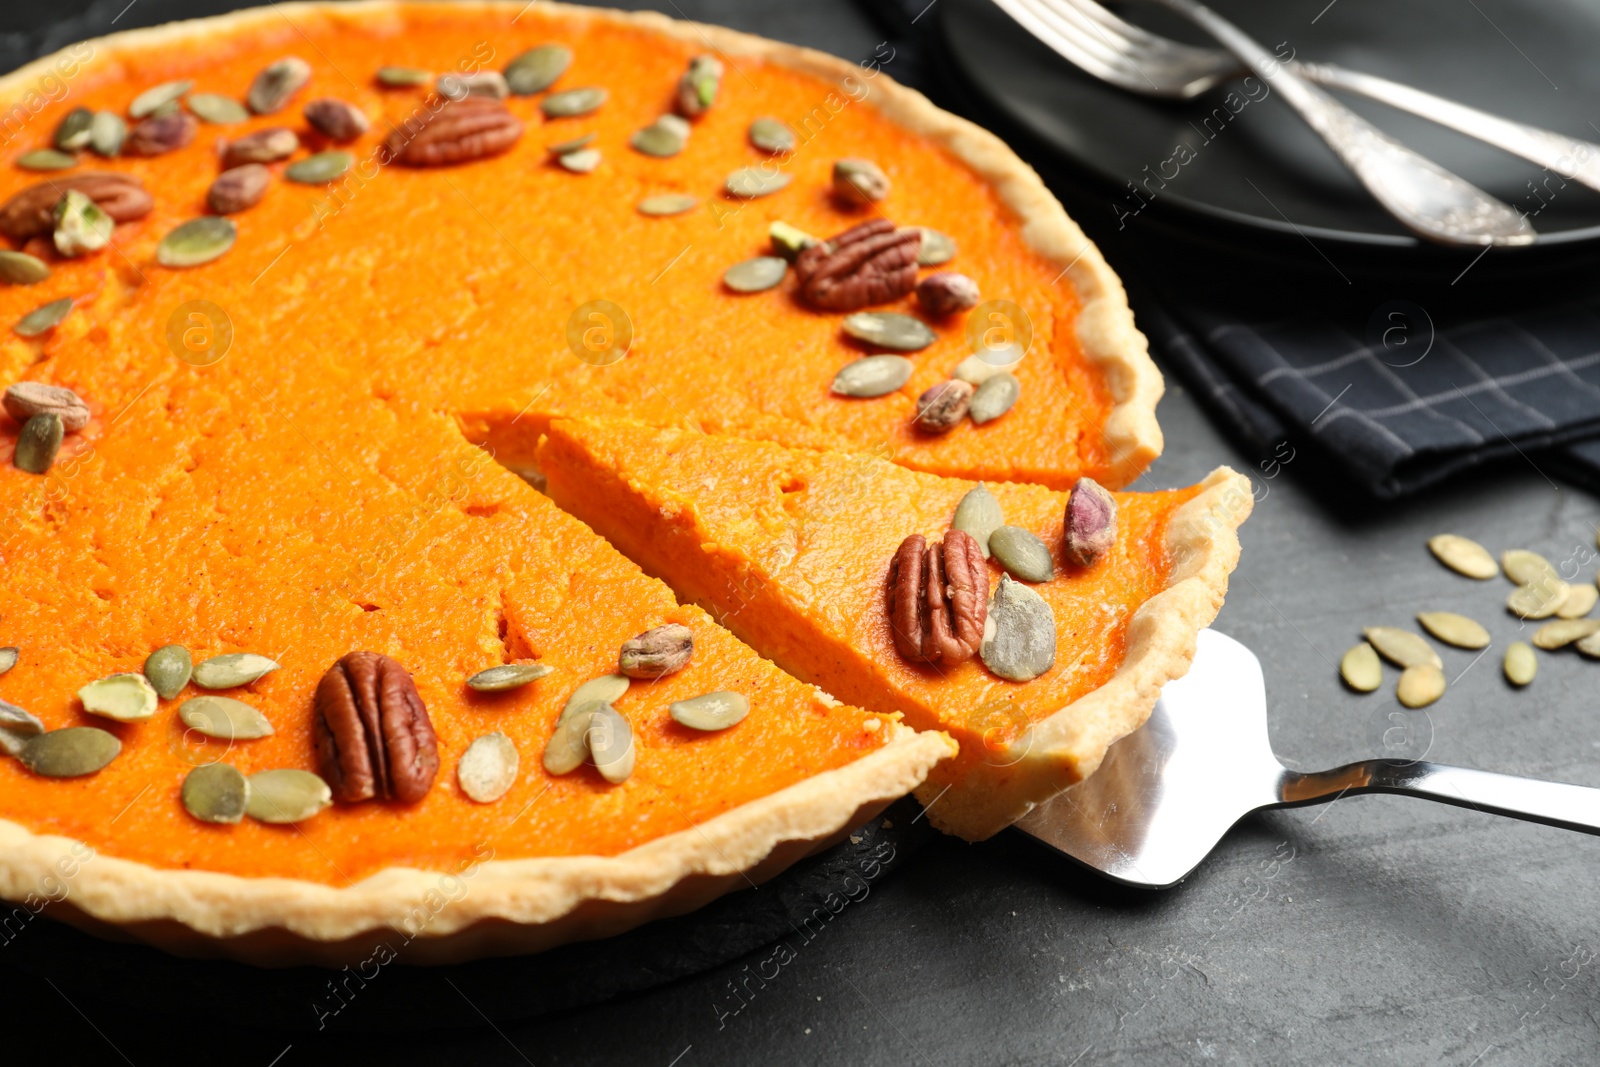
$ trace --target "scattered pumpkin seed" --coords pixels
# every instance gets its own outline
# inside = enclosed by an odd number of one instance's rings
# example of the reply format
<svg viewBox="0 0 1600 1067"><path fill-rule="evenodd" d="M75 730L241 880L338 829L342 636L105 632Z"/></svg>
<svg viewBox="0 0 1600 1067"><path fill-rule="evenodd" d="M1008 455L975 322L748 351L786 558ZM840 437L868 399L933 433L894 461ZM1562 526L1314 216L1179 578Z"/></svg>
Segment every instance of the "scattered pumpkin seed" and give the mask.
<svg viewBox="0 0 1600 1067"><path fill-rule="evenodd" d="M1506 577L1518 585L1528 585L1533 584L1546 577L1559 581L1559 576L1553 567L1545 557L1528 550L1512 549L1502 553L1501 565Z"/></svg>
<svg viewBox="0 0 1600 1067"><path fill-rule="evenodd" d="M481 71L473 73L447 73L440 76L435 85L440 96L452 101L464 99L469 96L481 96L489 99L504 100L510 93L509 86L503 75L495 71Z"/></svg>
<svg viewBox="0 0 1600 1067"><path fill-rule="evenodd" d="M602 702L589 717L585 736L592 760L600 774L609 782L616 784L623 782L630 776L635 765L636 753L631 727L627 719L614 709L610 703Z"/></svg>
<svg viewBox="0 0 1600 1067"><path fill-rule="evenodd" d="M164 266L174 268L199 266L217 259L232 247L237 237L237 225L230 219L218 216L203 216L181 224L164 236L157 249L157 260Z"/></svg>
<svg viewBox="0 0 1600 1067"><path fill-rule="evenodd" d="M113 218L80 190L69 188L56 205L54 215L53 244L62 256L72 258L104 248L109 242L115 227Z"/></svg>
<svg viewBox="0 0 1600 1067"><path fill-rule="evenodd" d="M204 822L229 825L239 823L248 809L251 792L250 782L236 768L224 763L213 763L194 768L186 776L181 788L181 799L184 807L192 816Z"/></svg>
<svg viewBox="0 0 1600 1067"><path fill-rule="evenodd" d="M89 125L89 147L97 154L109 159L114 159L122 154L122 142L128 140L128 124L122 120L122 116L113 111L95 111L94 120Z"/></svg>
<svg viewBox="0 0 1600 1067"><path fill-rule="evenodd" d="M563 44L548 44L535 47L521 53L510 61L504 70L504 75L511 94L521 96L533 95L548 89L567 70L573 60L573 51Z"/></svg>
<svg viewBox="0 0 1600 1067"><path fill-rule="evenodd" d="M543 99L540 104L541 109L547 118L559 118L576 117L589 114L600 108L608 98L608 90L597 87L584 87L553 93Z"/></svg>
<svg viewBox="0 0 1600 1067"><path fill-rule="evenodd" d="M1600 659L1600 632L1580 639L1573 646L1579 653L1587 657Z"/></svg>
<svg viewBox="0 0 1600 1067"><path fill-rule="evenodd" d="M1537 669L1537 658L1533 650L1528 644L1519 641L1511 644L1506 650L1503 666L1505 676L1512 684L1520 687L1529 684L1534 679Z"/></svg>
<svg viewBox="0 0 1600 1067"><path fill-rule="evenodd" d="M194 87L191 79L163 83L146 90L135 98L129 106L128 113L131 118L138 119L148 117L164 105L177 101Z"/></svg>
<svg viewBox="0 0 1600 1067"><path fill-rule="evenodd" d="M846 334L863 342L896 351L916 351L927 347L937 339L931 328L919 320L908 315L892 312L857 312L845 317L841 326Z"/></svg>
<svg viewBox="0 0 1600 1067"><path fill-rule="evenodd" d="M914 364L904 357L892 355L873 355L852 361L838 372L831 386L831 392L840 396L863 398L879 397L897 391L908 381L914 369Z"/></svg>
<svg viewBox="0 0 1600 1067"><path fill-rule="evenodd" d="M724 185L728 194L743 199L755 199L776 193L790 184L792 177L789 173L757 167L746 167L735 171L726 178Z"/></svg>
<svg viewBox="0 0 1600 1067"><path fill-rule="evenodd" d="M413 87L423 85L433 80L432 72L417 68L400 66L385 66L378 69L375 76L380 85L391 88Z"/></svg>
<svg viewBox="0 0 1600 1067"><path fill-rule="evenodd" d="M743 694L730 691L717 691L669 704L669 712L675 721L689 728L702 731L718 731L731 727L745 718L749 711L749 701Z"/></svg>
<svg viewBox="0 0 1600 1067"><path fill-rule="evenodd" d="M269 720L257 709L243 702L227 697L207 695L190 698L181 704L178 712L180 720L188 727L208 737L224 740L252 740L273 735L275 731Z"/></svg>
<svg viewBox="0 0 1600 1067"><path fill-rule="evenodd" d="M547 664L509 664L492 667L478 672L467 679L466 684L474 690L484 692L497 692L519 688L553 672L554 668Z"/></svg>
<svg viewBox="0 0 1600 1067"><path fill-rule="evenodd" d="M35 284L48 278L51 271L45 262L29 254L7 249L0 251L0 282L13 285L28 285Z"/></svg>
<svg viewBox="0 0 1600 1067"><path fill-rule="evenodd" d="M587 174L596 169L601 161L601 153L595 149L582 149L558 156L558 161L562 167L572 172Z"/></svg>
<svg viewBox="0 0 1600 1067"><path fill-rule="evenodd" d="M257 74L248 91L246 101L251 111L258 115L270 114L281 110L289 101L311 78L311 68L307 62L297 57L289 56L273 62Z"/></svg>
<svg viewBox="0 0 1600 1067"><path fill-rule="evenodd" d="M1409 708L1421 708L1434 702L1442 696L1446 687L1446 679L1441 669L1430 664L1419 664L1406 668L1401 674L1397 687L1397 696L1401 704Z"/></svg>
<svg viewBox="0 0 1600 1067"><path fill-rule="evenodd" d="M689 132L687 121L676 115L664 115L651 124L636 131L630 138L630 146L641 153L658 158L670 158L680 153L686 145Z"/></svg>
<svg viewBox="0 0 1600 1067"><path fill-rule="evenodd" d="M1592 584L1569 585L1568 595L1556 613L1558 617L1565 619L1578 619L1587 616L1600 600L1600 590Z"/></svg>
<svg viewBox="0 0 1600 1067"><path fill-rule="evenodd" d="M565 720L585 710L593 710L593 706L602 703L613 703L622 697L629 689L631 682L628 677L620 674L608 674L589 680L578 687L568 699L562 710L561 719Z"/></svg>
<svg viewBox="0 0 1600 1067"><path fill-rule="evenodd" d="M276 824L296 823L315 816L332 804L332 793L327 783L318 775L300 769L276 769L257 772L250 776L246 813L259 821Z"/></svg>
<svg viewBox="0 0 1600 1067"><path fill-rule="evenodd" d="M1050 551L1043 540L1024 528L1002 524L991 533L987 547L992 555L1013 578L1033 583L1049 581L1054 578L1054 566Z"/></svg>
<svg viewBox="0 0 1600 1067"><path fill-rule="evenodd" d="M14 331L20 336L27 338L35 337L58 325L73 308L73 300L70 296L47 303L23 316L14 326Z"/></svg>
<svg viewBox="0 0 1600 1067"><path fill-rule="evenodd" d="M793 151L796 145L796 135L792 128L781 120L773 117L759 117L750 124L748 134L750 141L756 148L771 153L787 153Z"/></svg>
<svg viewBox="0 0 1600 1067"><path fill-rule="evenodd" d="M1430 664L1442 670L1443 663L1435 650L1419 635L1397 628L1380 626L1364 628L1363 635L1379 654L1397 666L1404 668L1420 664Z"/></svg>
<svg viewBox="0 0 1600 1067"><path fill-rule="evenodd" d="M1564 603L1570 590L1567 584L1556 579L1552 581L1543 581L1537 584L1521 585L1509 595L1506 603L1508 610L1524 619L1543 619L1555 614Z"/></svg>
<svg viewBox="0 0 1600 1067"><path fill-rule="evenodd" d="M998 418L1010 410L1020 396L1020 382L1015 376L1001 371L980 383L969 403L968 414L975 424L981 425Z"/></svg>
<svg viewBox="0 0 1600 1067"><path fill-rule="evenodd" d="M1531 639L1533 646L1547 651L1559 649L1600 631L1600 620L1573 619L1552 621L1542 626L1533 633Z"/></svg>
<svg viewBox="0 0 1600 1067"><path fill-rule="evenodd" d="M111 733L95 727L69 727L33 736L23 747L17 758L33 773L46 777L79 777L95 773L110 763L121 751L121 742Z"/></svg>
<svg viewBox="0 0 1600 1067"><path fill-rule="evenodd" d="M578 768L589 757L587 734L590 719L601 702L593 701L583 705L581 709L570 715L564 712L558 721L543 751L542 764L545 770L552 775L564 775Z"/></svg>
<svg viewBox="0 0 1600 1067"><path fill-rule="evenodd" d="M774 252L792 264L803 251L820 243L819 239L779 219L769 225L769 238Z"/></svg>
<svg viewBox="0 0 1600 1067"><path fill-rule="evenodd" d="M54 133L53 140L56 148L65 152L72 152L87 148L90 142L93 112L86 108L78 107L69 112L58 125Z"/></svg>
<svg viewBox="0 0 1600 1067"><path fill-rule="evenodd" d="M988 538L1004 524L1003 512L998 501L984 484L980 484L962 497L955 510L951 523L951 528L965 532L975 538L986 560L991 554Z"/></svg>
<svg viewBox="0 0 1600 1067"><path fill-rule="evenodd" d="M30 713L21 708L0 700L0 750L13 757L19 757L23 748L33 738L45 732L43 723Z"/></svg>
<svg viewBox="0 0 1600 1067"><path fill-rule="evenodd" d="M240 123L249 120L250 112L239 102L229 97L213 93L191 93L186 100L189 110L204 122L220 125Z"/></svg>
<svg viewBox="0 0 1600 1067"><path fill-rule="evenodd" d="M172 699L189 683L193 672L192 654L183 645L169 644L151 653L147 658L143 667L144 675L162 699Z"/></svg>
<svg viewBox="0 0 1600 1067"><path fill-rule="evenodd" d="M479 736L470 744L458 763L457 778L463 792L472 800L479 803L491 803L503 797L515 783L519 768L519 754L513 742L503 733L495 732Z"/></svg>
<svg viewBox="0 0 1600 1067"><path fill-rule="evenodd" d="M697 206L698 201L695 197L682 194L660 194L644 198L637 206L640 213L649 216L658 217L682 214Z"/></svg>
<svg viewBox="0 0 1600 1067"><path fill-rule="evenodd" d="M224 689L247 685L280 667L277 662L268 657L252 653L231 653L211 657L195 665L193 669L192 680L197 686L207 689Z"/></svg>
<svg viewBox="0 0 1600 1067"><path fill-rule="evenodd" d="M1031 589L1003 574L1000 583L990 601L980 655L989 670L1000 677L1014 681L1027 681L1044 673L1054 664L1056 651L1056 632L1053 612L1048 603Z"/></svg>
<svg viewBox="0 0 1600 1067"><path fill-rule="evenodd" d="M1490 635L1484 627L1469 617L1449 612L1424 612L1417 615L1418 622L1434 637L1450 645L1460 648L1473 650L1485 648L1490 642Z"/></svg>
<svg viewBox="0 0 1600 1067"><path fill-rule="evenodd" d="M64 436L64 424L59 414L51 411L32 415L23 426L14 445L13 464L17 469L34 474L44 474L48 472L59 452Z"/></svg>
<svg viewBox="0 0 1600 1067"><path fill-rule="evenodd" d="M354 164L354 157L351 153L340 150L328 150L311 155L288 166L283 173L284 179L303 184L325 184L333 181L344 174Z"/></svg>
<svg viewBox="0 0 1600 1067"><path fill-rule="evenodd" d="M32 171L54 171L68 169L76 164L76 156L53 149L35 149L24 153L16 159L16 165L20 168Z"/></svg>
<svg viewBox="0 0 1600 1067"><path fill-rule="evenodd" d="M590 145L597 139L597 133L591 132L583 135L547 146L547 151L552 155L558 157L577 151Z"/></svg>
<svg viewBox="0 0 1600 1067"><path fill-rule="evenodd" d="M928 227L917 227L923 236L918 258L919 266L936 266L947 262L954 258L957 252L956 241L948 235Z"/></svg>
<svg viewBox="0 0 1600 1067"><path fill-rule="evenodd" d="M7 673L16 665L19 657L19 649L14 646L0 647L0 675Z"/></svg>
<svg viewBox="0 0 1600 1067"><path fill-rule="evenodd" d="M750 259L734 265L726 270L722 279L725 286L736 292L751 293L768 290L780 284L788 272L788 264L782 257L764 256Z"/></svg>
<svg viewBox="0 0 1600 1067"><path fill-rule="evenodd" d="M1382 682L1382 667L1378 656L1373 646L1364 641L1346 651L1340 662L1340 673L1345 683L1353 690L1364 693L1374 691L1380 687Z"/></svg>
<svg viewBox="0 0 1600 1067"><path fill-rule="evenodd" d="M141 673L117 673L87 684L78 690L77 695L86 712L121 722L147 721L154 713L157 706L157 693Z"/></svg>

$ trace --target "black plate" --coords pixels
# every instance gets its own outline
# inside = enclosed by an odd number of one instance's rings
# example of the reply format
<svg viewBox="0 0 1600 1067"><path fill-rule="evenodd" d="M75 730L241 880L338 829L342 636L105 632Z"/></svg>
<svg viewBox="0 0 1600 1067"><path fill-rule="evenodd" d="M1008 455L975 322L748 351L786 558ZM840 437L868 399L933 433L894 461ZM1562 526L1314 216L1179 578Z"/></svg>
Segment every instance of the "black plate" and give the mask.
<svg viewBox="0 0 1600 1067"><path fill-rule="evenodd" d="M1418 241L1376 205L1334 155L1284 103L1256 82L1252 101L1236 82L1188 102L1159 101L1117 89L1078 71L985 0L946 0L941 18L947 47L964 75L994 106L1103 186L1105 210L1114 229L1146 213L1141 198L1158 214L1247 239L1284 238L1414 257L1431 257L1441 251ZM1591 56L1600 35L1600 5L1590 0L1335 0L1319 13L1324 1L1217 0L1214 7L1272 49L1284 41L1300 59L1329 61L1388 77L1517 120L1600 143L1600 67ZM1543 250L1569 252L1600 237L1600 194L1511 155L1412 116L1358 98L1341 99L1400 140L1526 213L1541 236L1527 249L1496 251L1531 263ZM1197 44L1208 43L1167 11L1143 4L1116 4L1117 14L1148 29ZM1194 154L1185 163L1171 162L1182 145ZM1236 92L1234 113L1223 104L1229 88Z"/></svg>

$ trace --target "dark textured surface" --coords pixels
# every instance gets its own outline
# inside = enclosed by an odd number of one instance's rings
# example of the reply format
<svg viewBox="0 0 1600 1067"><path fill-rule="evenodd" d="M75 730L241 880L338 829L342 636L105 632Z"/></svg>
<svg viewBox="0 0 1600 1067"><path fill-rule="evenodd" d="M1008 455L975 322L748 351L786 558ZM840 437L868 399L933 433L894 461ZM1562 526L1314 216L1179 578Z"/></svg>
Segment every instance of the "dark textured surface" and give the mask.
<svg viewBox="0 0 1600 1067"><path fill-rule="evenodd" d="M77 997L16 971L0 949L0 991L7 1011L7 1062L110 1063L274 1063L657 1064L1194 1064L1586 1064L1598 1059L1600 841L1403 798L1369 797L1259 817L1238 828L1183 886L1147 896L1108 886L1011 833L976 847L940 838L838 915L763 986L751 980L740 1012L730 986L772 958L772 948L651 992L533 1021L384 1039L336 1032L308 1034L239 1027L174 990L171 1017ZM1244 531L1245 557L1218 626L1256 649L1266 669L1274 748L1296 767L1315 768L1369 755L1392 710L1393 671L1383 692L1362 698L1340 689L1334 664L1366 623L1404 623L1420 608L1466 611L1488 624L1496 642L1485 658L1447 650L1451 691L1428 711L1432 759L1600 786L1600 731L1594 697L1600 666L1568 656L1542 656L1539 679L1517 694L1500 681L1497 659L1518 626L1499 609L1506 583L1474 583L1438 568L1422 548L1427 535L1453 528L1497 549L1524 545L1592 572L1598 504L1521 459L1399 507L1348 498L1293 440L1267 454L1237 452L1173 382L1160 411L1169 446L1140 487L1188 484L1222 461L1255 475L1259 505ZM837 2L754 4L680 1L663 9L865 57L881 36L853 9ZM1261 283L1263 271L1228 265L1241 290ZM40 1033L50 1034L51 1058L23 1056ZM155 0L140 0L119 26L141 14L169 11ZM83 24L73 37L97 33L126 0L116 0L100 23ZM1109 236L1106 254L1126 266L1132 250ZM1500 3L1486 6L1516 35ZM460 996L441 980L438 1003ZM1304 248L1300 268L1321 263Z"/></svg>

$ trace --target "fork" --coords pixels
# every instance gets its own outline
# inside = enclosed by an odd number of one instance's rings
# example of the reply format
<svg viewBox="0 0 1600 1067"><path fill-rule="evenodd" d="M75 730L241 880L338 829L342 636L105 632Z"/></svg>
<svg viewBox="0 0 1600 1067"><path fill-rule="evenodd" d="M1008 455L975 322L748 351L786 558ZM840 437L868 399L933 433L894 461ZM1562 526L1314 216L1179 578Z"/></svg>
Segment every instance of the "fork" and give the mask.
<svg viewBox="0 0 1600 1067"><path fill-rule="evenodd" d="M1234 56L1229 66L1237 73L1241 66L1278 89L1281 95L1328 144L1380 205L1420 236L1440 244L1454 246L1527 245L1537 236L1524 214L1399 143L1307 81L1239 29L1194 0L1156 0L1199 25ZM1177 49L1156 47L1141 53L1144 63L1107 41L1112 32L1103 21L1084 14L1081 0L994 0L997 6L1058 54L1105 81L1148 94L1187 97L1205 88L1204 79L1220 74L1208 50L1164 42ZM1146 46L1163 38L1127 38L1123 41Z"/></svg>

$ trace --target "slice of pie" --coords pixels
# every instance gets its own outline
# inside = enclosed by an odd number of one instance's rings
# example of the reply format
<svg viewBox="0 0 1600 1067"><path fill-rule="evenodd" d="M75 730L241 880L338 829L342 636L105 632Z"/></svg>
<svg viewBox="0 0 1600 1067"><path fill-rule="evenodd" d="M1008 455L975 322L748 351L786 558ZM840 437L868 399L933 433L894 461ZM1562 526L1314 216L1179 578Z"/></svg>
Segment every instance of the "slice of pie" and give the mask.
<svg viewBox="0 0 1600 1067"><path fill-rule="evenodd" d="M944 539L958 505L979 483L915 472L876 456L814 451L616 421L556 420L537 455L553 498L781 667L856 705L900 712L916 728L947 731L962 746L960 756L936 769L919 792L935 825L970 839L986 837L1095 770L1109 745L1143 723L1165 682L1186 672L1197 632L1215 618L1239 552L1236 530L1253 505L1248 480L1224 467L1186 490L1115 494L1115 539L1096 563L1082 567L1069 558L1063 536L1069 494L1031 485L988 484L1006 525L1030 533L1048 550L1048 579L1013 582L995 557L984 564L982 597L1010 582L1007 594L1044 602L1054 623L1052 664L1028 681L1007 680L976 655L954 664L911 662L899 648L886 595L892 562L907 536Z"/></svg>

